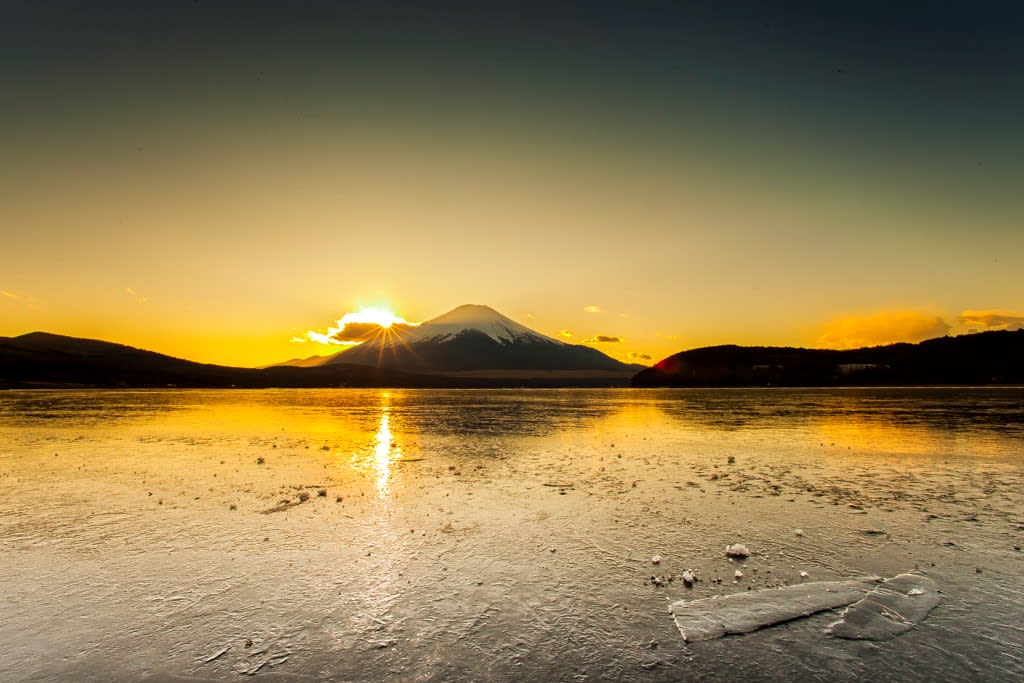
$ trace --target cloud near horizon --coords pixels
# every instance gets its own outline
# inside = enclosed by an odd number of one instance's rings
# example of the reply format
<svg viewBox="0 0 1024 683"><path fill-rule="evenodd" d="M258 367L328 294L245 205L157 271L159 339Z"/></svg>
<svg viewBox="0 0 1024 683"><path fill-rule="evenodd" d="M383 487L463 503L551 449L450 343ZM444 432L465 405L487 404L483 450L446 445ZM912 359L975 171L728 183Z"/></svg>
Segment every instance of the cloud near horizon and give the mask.
<svg viewBox="0 0 1024 683"><path fill-rule="evenodd" d="M891 310L862 315L851 315L835 319L826 324L818 341L819 347L839 349L847 349L876 346L902 342L918 342L948 334L953 327L940 316L907 310Z"/></svg>
<svg viewBox="0 0 1024 683"><path fill-rule="evenodd" d="M559 338L560 337L566 338L570 338L573 336L572 333L565 329L561 329L558 333Z"/></svg>
<svg viewBox="0 0 1024 683"><path fill-rule="evenodd" d="M965 310L958 316L957 321L959 325L969 329L967 331L986 331L1005 330L1014 331L1024 328L1024 313L998 310Z"/></svg>
<svg viewBox="0 0 1024 683"><path fill-rule="evenodd" d="M309 330L302 335L292 337L290 341L296 343L314 342L326 345L352 346L360 344L385 331L396 332L407 330L419 325L406 320L386 310L374 308L364 308L357 311L347 313L324 331Z"/></svg>
<svg viewBox="0 0 1024 683"><path fill-rule="evenodd" d="M598 335L581 340L585 343L618 343L623 341L622 338L615 336Z"/></svg>
<svg viewBox="0 0 1024 683"><path fill-rule="evenodd" d="M627 357L632 361L649 361L653 360L652 356L648 354L642 353L632 352L628 352Z"/></svg>

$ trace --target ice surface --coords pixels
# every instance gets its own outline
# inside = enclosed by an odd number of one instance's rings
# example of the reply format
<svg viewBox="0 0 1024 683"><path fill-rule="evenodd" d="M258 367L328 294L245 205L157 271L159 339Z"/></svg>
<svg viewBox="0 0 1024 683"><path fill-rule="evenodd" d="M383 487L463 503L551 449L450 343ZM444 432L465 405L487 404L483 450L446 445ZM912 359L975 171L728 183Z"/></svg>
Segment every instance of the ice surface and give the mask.
<svg viewBox="0 0 1024 683"><path fill-rule="evenodd" d="M1024 601L1020 588L1020 532L1024 530L1024 389L684 390L284 390L0 391L0 682L253 680L238 674L273 656L256 674L257 680L533 680L1024 681ZM687 644L666 609L674 601L876 574L889 578L921 566L942 591L938 612L893 641L852 641L824 635L845 607L749 634ZM650 584L652 555L665 551L658 571L678 578L662 589ZM738 541L754 553L747 561L726 558L724 547ZM259 513L303 491L310 499L273 514ZM887 536L865 536L863 528L886 529ZM685 568L695 577L693 588L679 579ZM737 567L746 574L741 584L731 584ZM725 469L728 452L743 464Z"/></svg>
<svg viewBox="0 0 1024 683"><path fill-rule="evenodd" d="M940 601L937 587L933 581L927 577L911 574L901 574L888 580L865 595L863 599L847 608L842 619L831 626L829 632L834 636L847 639L882 640L894 637L912 629L925 618Z"/></svg>
<svg viewBox="0 0 1024 683"><path fill-rule="evenodd" d="M684 600L674 603L670 609L676 624L686 641L691 642L715 639L726 635L747 633L772 625L811 615L824 610L845 606L858 601L882 579L870 576L840 581L816 582L689 601Z"/></svg>

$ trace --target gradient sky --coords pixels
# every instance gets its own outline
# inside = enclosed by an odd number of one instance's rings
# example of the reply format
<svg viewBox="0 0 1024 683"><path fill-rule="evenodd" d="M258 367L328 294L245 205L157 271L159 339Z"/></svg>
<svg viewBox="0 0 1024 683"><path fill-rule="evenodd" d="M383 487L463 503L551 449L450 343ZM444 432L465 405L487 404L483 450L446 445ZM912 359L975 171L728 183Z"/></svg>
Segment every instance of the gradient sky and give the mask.
<svg viewBox="0 0 1024 683"><path fill-rule="evenodd" d="M39 330L111 340L202 361L254 366L332 349L289 341L364 305L384 305L413 322L434 317L461 303L484 303L541 332L573 341L616 336L620 342L592 342L618 358L657 359L685 348L720 343L844 346L1021 325L1024 306L1024 6L1019 3L692 3L393 3L49 2L5 0L0 12L0 336Z"/></svg>

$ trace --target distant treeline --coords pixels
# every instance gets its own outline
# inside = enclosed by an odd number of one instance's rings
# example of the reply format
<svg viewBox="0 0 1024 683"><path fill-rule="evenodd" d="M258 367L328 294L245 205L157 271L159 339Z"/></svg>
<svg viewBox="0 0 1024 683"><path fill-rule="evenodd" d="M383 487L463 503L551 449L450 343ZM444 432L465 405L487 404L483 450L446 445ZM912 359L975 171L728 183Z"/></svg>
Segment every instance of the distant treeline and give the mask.
<svg viewBox="0 0 1024 683"><path fill-rule="evenodd" d="M845 351L783 347L744 347L733 345L699 348L676 354L635 375L631 383L637 387L795 386L985 384L1024 384L1024 330L1012 331L997 331L928 340L917 344L904 343Z"/></svg>

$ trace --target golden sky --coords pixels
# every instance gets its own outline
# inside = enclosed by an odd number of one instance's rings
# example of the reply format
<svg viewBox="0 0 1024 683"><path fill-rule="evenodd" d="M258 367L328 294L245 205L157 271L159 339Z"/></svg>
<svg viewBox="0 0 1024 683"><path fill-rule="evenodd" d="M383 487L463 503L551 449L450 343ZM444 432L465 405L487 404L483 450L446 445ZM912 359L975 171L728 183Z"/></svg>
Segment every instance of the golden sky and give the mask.
<svg viewBox="0 0 1024 683"><path fill-rule="evenodd" d="M887 13L887 24L849 22L828 10L763 29L755 2L739 24L710 10L657 17L619 10L503 13L497 9L376 11L308 6L301 12L257 4L240 19L229 3L186 8L159 4L59 12L27 3L0 19L4 59L0 68L0 237L0 336L39 330L111 340L200 361L251 366L329 351L328 347L291 340L365 306L383 306L417 323L464 303L484 303L541 333L647 363L686 348L721 343L842 347L1020 325L1024 317L1022 128L1021 55L1001 16L931 16L944 40L913 29L922 18Z"/></svg>

